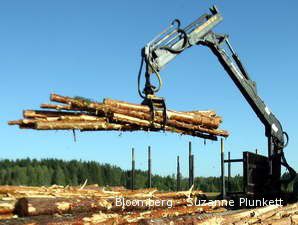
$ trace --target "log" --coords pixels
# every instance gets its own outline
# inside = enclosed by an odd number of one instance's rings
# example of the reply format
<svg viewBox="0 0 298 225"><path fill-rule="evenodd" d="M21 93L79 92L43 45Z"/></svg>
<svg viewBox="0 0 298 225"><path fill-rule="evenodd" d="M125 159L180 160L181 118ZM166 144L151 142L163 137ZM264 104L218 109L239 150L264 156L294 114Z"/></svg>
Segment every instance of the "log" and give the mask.
<svg viewBox="0 0 298 225"><path fill-rule="evenodd" d="M19 120L13 120L8 122L8 125L19 125L23 124L23 120L21 119Z"/></svg>
<svg viewBox="0 0 298 225"><path fill-rule="evenodd" d="M216 111L210 110L198 110L200 111L196 110L192 110L194 111L182 111L183 114L187 114L198 115L204 115L208 117L215 117L217 116L215 112Z"/></svg>
<svg viewBox="0 0 298 225"><path fill-rule="evenodd" d="M9 213L5 214L0 214L0 221L3 220L7 220L15 218L15 215L12 213Z"/></svg>
<svg viewBox="0 0 298 225"><path fill-rule="evenodd" d="M45 215L29 217L20 218L5 220L1 220L1 225L112 225L121 224L117 222L120 217L118 214L91 213L83 213L81 214L71 214L63 216L57 215Z"/></svg>
<svg viewBox="0 0 298 225"><path fill-rule="evenodd" d="M35 129L40 130L71 130L75 129L80 130L94 130L115 131L133 131L134 129L132 125L118 124L108 123L104 121L82 121L84 122L78 121L37 121L35 124Z"/></svg>
<svg viewBox="0 0 298 225"><path fill-rule="evenodd" d="M188 123L195 125L203 125L207 126L211 128L218 128L220 123L222 122L221 118L217 116L209 117L204 112L200 114L199 111L190 113L184 113L168 110L167 111L167 116L169 120L176 120L181 122ZM129 115L130 111L137 112L141 112L143 117L142 119L150 120L151 118L151 111L149 107L147 106L138 105L121 101L117 100L108 99L104 99L104 105L110 106L114 108L118 108L126 111L125 115ZM160 118L159 119L163 117L163 112L161 111L155 111L156 115Z"/></svg>
<svg viewBox="0 0 298 225"><path fill-rule="evenodd" d="M13 213L15 207L16 201L17 200L11 199L7 200L0 200L0 215L9 215Z"/></svg>
<svg viewBox="0 0 298 225"><path fill-rule="evenodd" d="M66 198L56 197L42 197L37 198L33 197L20 198L16 204L15 212L18 216L22 216L22 217L26 216L47 215L59 214L74 213L82 212L99 211L106 211L112 207L112 204L106 200L101 198L87 197Z"/></svg>
<svg viewBox="0 0 298 225"><path fill-rule="evenodd" d="M82 111L78 108L76 108L70 105L65 105L49 104L42 104L41 103L40 108L47 109L63 110L74 111Z"/></svg>
<svg viewBox="0 0 298 225"><path fill-rule="evenodd" d="M75 215L83 212L85 213L99 211L107 212L110 208L113 211L118 211L117 214L109 212L105 214L107 215L111 214L119 216L123 222L136 222L139 220L146 218L155 218L190 214L193 213L204 212L212 209L210 206L192 206L184 207L188 204L186 199L180 199L173 201L173 208L169 208L167 205L152 207L150 211L143 212L143 210L147 210L151 208L146 205L146 200L138 206L132 206L124 208L126 210L123 211L121 207L116 207L111 205L108 201L101 199L97 200L93 198L85 199L87 198L78 198L74 199L62 198L23 198L18 201L15 211L19 216L39 216L43 215L64 214L71 214ZM125 216L120 216L123 212ZM127 214L125 213L127 210Z"/></svg>
<svg viewBox="0 0 298 225"><path fill-rule="evenodd" d="M154 194L154 197L164 199L175 199L184 198L195 197L199 197L203 195L204 193L202 191L198 190L193 191L191 188L190 190L186 191L172 192L158 193Z"/></svg>
<svg viewBox="0 0 298 225"><path fill-rule="evenodd" d="M20 119L22 120L16 120L10 121L9 120L8 125L35 125L33 124L37 121L34 119Z"/></svg>
<svg viewBox="0 0 298 225"><path fill-rule="evenodd" d="M106 119L105 118L91 115L82 113L65 112L57 111L52 111L34 110L24 110L22 115L26 118L38 121L38 120L43 121L56 121L60 120L67 121L106 121Z"/></svg>
<svg viewBox="0 0 298 225"><path fill-rule="evenodd" d="M52 101L66 104L71 106L72 107L81 109L79 110L84 110L93 112L97 113L96 110L98 110L102 109L103 106L104 108L103 104L94 102L91 103L80 99L76 99L55 94L51 94L50 99Z"/></svg>
<svg viewBox="0 0 298 225"><path fill-rule="evenodd" d="M26 118L32 118L36 119L39 118L43 118L47 119L48 117L52 117L69 116L76 116L85 115L81 113L67 112L55 111L37 110L24 110L23 113L23 117Z"/></svg>

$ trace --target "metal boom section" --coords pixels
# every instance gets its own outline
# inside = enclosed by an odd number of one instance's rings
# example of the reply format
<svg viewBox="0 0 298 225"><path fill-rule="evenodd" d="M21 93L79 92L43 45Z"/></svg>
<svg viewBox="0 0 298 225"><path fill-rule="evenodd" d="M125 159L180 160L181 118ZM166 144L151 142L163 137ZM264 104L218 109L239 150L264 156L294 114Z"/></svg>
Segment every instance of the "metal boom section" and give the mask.
<svg viewBox="0 0 298 225"><path fill-rule="evenodd" d="M227 35L216 34L211 30L224 19L220 14L215 6L210 9L211 14L205 14L183 29L181 29L181 25L179 20L174 20L170 26L145 46L142 51L142 57L146 64L146 70L145 75L146 81L144 91L145 96L152 95L160 89L160 87L156 88L151 84L150 79L152 73L156 75L161 84L161 78L159 72L171 61L178 55L188 48L195 45L201 45L209 47L216 56L223 67L235 84L265 127L265 134L268 139L268 153L270 172L273 180L279 180L281 172L280 165L284 165L289 171L293 178L295 172L287 163L283 153L283 149L287 144L288 140L288 136L283 130L281 124L269 108L258 95L255 82L251 80L249 75L229 42Z"/></svg>

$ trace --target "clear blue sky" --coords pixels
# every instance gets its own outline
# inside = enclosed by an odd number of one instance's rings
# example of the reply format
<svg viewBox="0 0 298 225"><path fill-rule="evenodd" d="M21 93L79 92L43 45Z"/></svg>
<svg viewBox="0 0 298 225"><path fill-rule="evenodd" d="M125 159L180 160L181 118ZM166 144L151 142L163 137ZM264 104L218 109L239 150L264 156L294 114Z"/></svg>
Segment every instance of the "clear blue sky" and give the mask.
<svg viewBox="0 0 298 225"><path fill-rule="evenodd" d="M293 0L275 1L220 1L186 0L120 1L113 0L107 1L13 1L0 2L0 94L1 106L0 129L1 138L0 147L0 158L50 158L94 160L103 163L107 162L126 168L130 167L130 147L136 147L137 168L146 169L146 147L152 145L153 163L153 172L164 175L175 173L176 167L176 156L180 154L183 175L187 175L187 151L188 141L192 141L196 160L196 175L219 175L219 142L208 142L205 146L203 140L186 136L182 137L172 134L123 133L120 137L118 132L101 132L77 133L78 141L74 144L71 132L43 132L18 129L7 125L6 121L21 118L23 109L38 108L40 103L48 102L49 94L53 92L71 96L78 95L100 100L105 97L109 97L138 103L142 100L137 96L136 77L139 65L141 48L165 27L175 18L181 19L182 25L186 25L208 10L211 5L216 4L224 17L224 21L215 30L220 33L228 33L234 46L252 77L257 83L259 93L280 121L290 136L290 145L285 151L289 162L298 170L297 150L298 144L297 120L298 50L297 40L298 32L298 2ZM242 151L259 149L261 153L267 154L266 142L263 125L259 121L223 69L209 50L203 47L194 47L185 52L168 65L162 73L165 85L159 95L166 97L169 108L180 110L215 109L224 119L222 127L230 131L231 135L226 141L226 151L231 151L232 157L241 157ZM241 171L239 165L234 173Z"/></svg>

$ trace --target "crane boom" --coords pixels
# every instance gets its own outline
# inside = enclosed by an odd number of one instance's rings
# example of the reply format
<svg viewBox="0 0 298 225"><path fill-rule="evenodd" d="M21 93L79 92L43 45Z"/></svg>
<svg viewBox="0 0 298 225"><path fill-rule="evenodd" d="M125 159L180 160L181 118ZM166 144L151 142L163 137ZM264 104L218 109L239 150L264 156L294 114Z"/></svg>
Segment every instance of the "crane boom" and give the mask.
<svg viewBox="0 0 298 225"><path fill-rule="evenodd" d="M286 145L288 141L288 135L283 131L281 123L279 121L260 97L257 92L256 83L250 77L237 54L232 47L228 39L228 36L219 34L212 32L213 28L223 20L223 18L215 6L210 9L211 14L205 14L183 29L181 29L181 25L179 20L174 20L170 27L165 30L145 46L142 51L142 55L146 65L146 74L145 72L146 81L144 91L145 95L153 95L157 91L150 81L150 75L155 74L161 80L159 72L171 61L178 55L188 48L197 45L207 46L212 51L242 94L265 127L265 134L268 139L268 157L269 161L270 175L275 182L271 182L275 189L279 189L280 185L281 165L287 166L293 178L295 172L287 163L283 153L283 149ZM285 136L287 140L285 142Z"/></svg>

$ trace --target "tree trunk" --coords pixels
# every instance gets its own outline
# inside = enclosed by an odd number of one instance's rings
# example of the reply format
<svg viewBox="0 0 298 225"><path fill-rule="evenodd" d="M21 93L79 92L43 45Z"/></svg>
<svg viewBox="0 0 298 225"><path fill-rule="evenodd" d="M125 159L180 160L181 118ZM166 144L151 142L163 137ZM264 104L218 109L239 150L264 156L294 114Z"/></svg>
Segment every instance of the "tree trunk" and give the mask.
<svg viewBox="0 0 298 225"><path fill-rule="evenodd" d="M15 213L20 216L24 217L25 216L48 215L58 214L73 213L83 212L98 211L106 211L112 207L111 203L104 199L100 198L82 198L78 197L74 198L49 197L35 198L29 197L19 199L16 205L15 209Z"/></svg>

